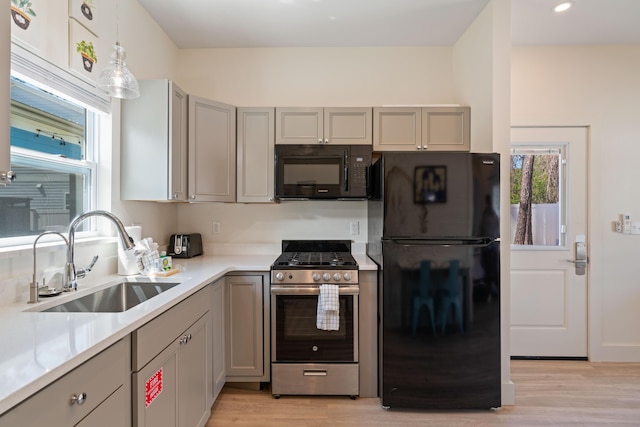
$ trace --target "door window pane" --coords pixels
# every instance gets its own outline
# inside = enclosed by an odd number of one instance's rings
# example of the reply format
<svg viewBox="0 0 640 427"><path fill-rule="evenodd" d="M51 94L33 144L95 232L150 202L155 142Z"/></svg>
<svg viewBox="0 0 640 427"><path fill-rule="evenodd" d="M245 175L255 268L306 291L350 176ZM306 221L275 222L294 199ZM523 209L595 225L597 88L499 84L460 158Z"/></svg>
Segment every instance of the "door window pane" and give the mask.
<svg viewBox="0 0 640 427"><path fill-rule="evenodd" d="M519 146L513 148L511 156L510 189L511 221L511 244L518 245L553 247L561 247L565 245L565 211L564 202L565 198L563 169L565 164L563 147L529 147Z"/></svg>

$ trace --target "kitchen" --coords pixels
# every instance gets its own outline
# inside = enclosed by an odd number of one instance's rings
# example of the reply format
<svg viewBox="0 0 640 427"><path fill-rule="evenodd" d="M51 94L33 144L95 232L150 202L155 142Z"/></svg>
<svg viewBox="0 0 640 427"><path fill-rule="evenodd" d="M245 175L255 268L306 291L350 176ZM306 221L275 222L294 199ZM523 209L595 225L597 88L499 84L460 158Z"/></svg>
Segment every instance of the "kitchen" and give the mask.
<svg viewBox="0 0 640 427"><path fill-rule="evenodd" d="M284 105L295 106L326 105L336 106L398 104L449 103L455 100L454 63L472 63L479 85L468 94L477 126L472 149L507 153L509 124L492 123L500 117L482 120L481 112L495 107L507 118L509 114L508 79L499 81L504 87L493 89L493 95L481 95L496 75L508 74L509 60L505 53L494 52L494 61L500 65L474 64L475 59L464 57L463 42L456 47L335 49L328 48L248 49L177 49L157 27L137 2L121 2L120 40L128 52L128 62L138 79L169 78L179 82L187 92L239 106ZM543 113L544 95L526 89L527 73L522 70L512 76L516 85L512 114L514 123L530 123L533 117L547 123L594 124L592 156L601 160L590 173L600 202L591 206L593 230L592 274L594 294L601 296L607 309L596 308L592 356L598 360L640 360L634 345L618 345L610 343L638 343L640 339L626 324L637 324L637 313L615 309L631 292L633 254L637 253L631 238L623 240L617 235L598 231L624 208L632 213L640 211L636 201L629 200L616 182L636 179L632 160L637 149L631 142L638 139L638 131L625 124L624 116L614 118L591 103L580 101L592 109L567 102L569 96L551 112ZM116 141L112 156L112 179L107 181L112 193L109 209L115 212L128 224L144 224L143 233L164 242L177 227L203 222L202 231L213 255L249 250L258 252L275 251L283 238L316 238L317 221L322 220L328 238L341 238L348 233L350 220L360 221L360 230L366 230L366 202L343 203L316 202L311 212L303 201L268 205L218 204L178 205L119 201L119 146ZM601 48L514 49L514 66L525 66L529 60L547 64L565 52L576 61L567 67L576 70L593 69L597 59L610 56L632 72L636 66L629 58L637 57L637 45L611 49ZM9 275L3 283L4 292L26 294L32 264L2 256L3 270ZM614 93L618 101L627 100L628 111L633 111L633 95L637 93L637 82L616 78L619 85ZM483 19L495 22L496 30L505 32L503 2L491 2L493 9ZM602 95L612 88L599 82L594 71L583 84L592 87L593 97ZM353 238L356 244L364 245L367 236L362 232ZM220 223L220 232L214 235L210 232L212 220ZM305 76L304 81L291 80L293 72ZM117 102L114 111L114 127L119 118ZM621 144L613 144L620 140L619 129L626 129ZM615 277L618 283L611 289L609 277ZM524 101L525 97L539 101L534 105ZM304 84L321 80L324 85ZM507 325L502 334L508 340ZM58 32L66 38L66 28ZM110 266L98 268L114 269L114 260ZM579 89L566 89L571 95ZM67 64L54 58L53 63ZM315 67L318 60L325 66ZM508 358L502 364L508 367Z"/></svg>

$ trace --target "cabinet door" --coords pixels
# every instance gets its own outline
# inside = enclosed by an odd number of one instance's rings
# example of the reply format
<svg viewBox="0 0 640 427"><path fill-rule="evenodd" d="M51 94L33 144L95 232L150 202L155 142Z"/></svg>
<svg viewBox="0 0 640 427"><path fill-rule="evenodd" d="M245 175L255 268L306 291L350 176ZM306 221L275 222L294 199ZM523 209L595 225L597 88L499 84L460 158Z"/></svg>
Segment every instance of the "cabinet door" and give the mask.
<svg viewBox="0 0 640 427"><path fill-rule="evenodd" d="M211 307L212 329L212 363L213 385L213 400L216 400L226 381L225 360L225 279L220 279L212 285L212 302Z"/></svg>
<svg viewBox="0 0 640 427"><path fill-rule="evenodd" d="M121 153L120 158L121 200L187 201L187 95L174 83L168 80L141 80L139 84L141 97L125 100L121 104Z"/></svg>
<svg viewBox="0 0 640 427"><path fill-rule="evenodd" d="M313 144L324 143L323 132L323 108L276 108L276 133L275 144Z"/></svg>
<svg viewBox="0 0 640 427"><path fill-rule="evenodd" d="M178 369L180 342L176 339L165 349L147 364L143 369L133 374L133 417L134 425L141 427L171 427L178 426Z"/></svg>
<svg viewBox="0 0 640 427"><path fill-rule="evenodd" d="M237 173L238 179L237 202L271 203L274 199L274 164L275 114L273 108L238 108L237 147Z"/></svg>
<svg viewBox="0 0 640 427"><path fill-rule="evenodd" d="M415 151L421 149L421 134L422 130L421 117L421 108L390 107L374 108L373 151Z"/></svg>
<svg viewBox="0 0 640 427"><path fill-rule="evenodd" d="M355 145L372 145L372 108L347 108L324 108L324 136L325 142L332 144Z"/></svg>
<svg viewBox="0 0 640 427"><path fill-rule="evenodd" d="M431 151L470 151L470 107L422 107L422 148Z"/></svg>
<svg viewBox="0 0 640 427"><path fill-rule="evenodd" d="M226 276L226 296L227 300L226 309L226 323L228 330L226 341L226 370L227 380L231 377L251 377L262 376L265 370L263 352L264 339L263 332L263 276Z"/></svg>
<svg viewBox="0 0 640 427"><path fill-rule="evenodd" d="M187 94L176 85L172 83L170 85L170 94L171 100L169 109L171 118L169 122L170 127L169 132L171 136L169 143L170 147L169 164L169 182L168 195L169 199L176 201L186 201L188 196L188 189L187 185L188 173L188 128L187 111L188 107Z"/></svg>
<svg viewBox="0 0 640 427"><path fill-rule="evenodd" d="M208 364L207 349L211 332L209 328L209 312L186 331L179 339L180 347L178 355L178 426L193 427L204 426L210 415L210 408L207 397L207 378L211 376L211 368Z"/></svg>
<svg viewBox="0 0 640 427"><path fill-rule="evenodd" d="M189 200L193 202L234 202L236 190L236 107L189 95L189 128L188 133L189 177L188 181L189 193Z"/></svg>

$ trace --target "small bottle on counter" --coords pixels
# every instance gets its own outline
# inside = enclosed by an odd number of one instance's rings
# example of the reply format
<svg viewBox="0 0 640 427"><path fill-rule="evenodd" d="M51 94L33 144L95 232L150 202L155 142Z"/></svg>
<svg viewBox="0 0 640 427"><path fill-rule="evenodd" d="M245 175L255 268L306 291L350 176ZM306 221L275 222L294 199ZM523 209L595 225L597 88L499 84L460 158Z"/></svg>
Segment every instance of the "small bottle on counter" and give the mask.
<svg viewBox="0 0 640 427"><path fill-rule="evenodd" d="M159 270L162 271L167 271L172 269L172 259L171 257L166 255L166 251L162 251L160 254L159 265Z"/></svg>

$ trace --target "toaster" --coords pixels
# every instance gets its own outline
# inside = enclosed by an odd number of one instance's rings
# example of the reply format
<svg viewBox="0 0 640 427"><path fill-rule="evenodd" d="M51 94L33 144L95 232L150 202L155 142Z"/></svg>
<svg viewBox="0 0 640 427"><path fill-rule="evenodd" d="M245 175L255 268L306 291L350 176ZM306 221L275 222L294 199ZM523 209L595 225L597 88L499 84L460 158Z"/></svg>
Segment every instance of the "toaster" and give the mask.
<svg viewBox="0 0 640 427"><path fill-rule="evenodd" d="M167 249L167 254L175 258L189 258L202 255L203 251L201 233L189 233L187 234L175 234L170 236L169 245Z"/></svg>

